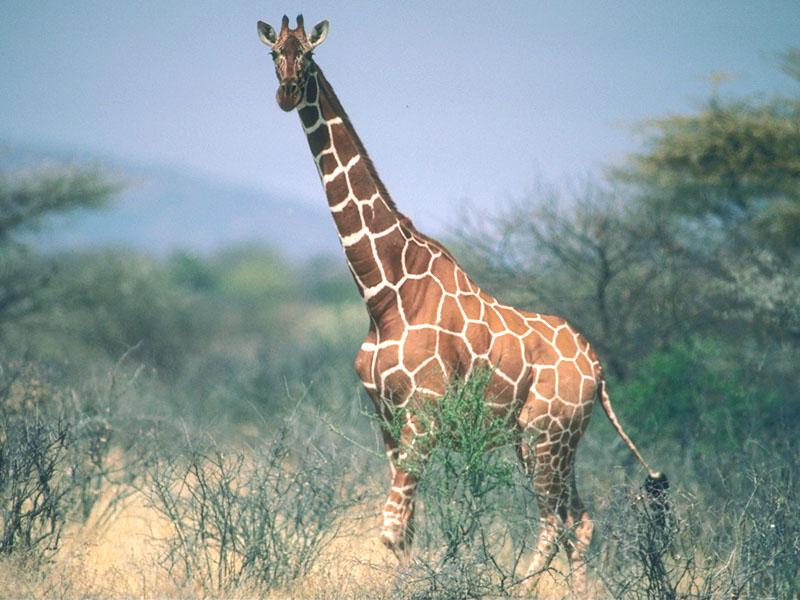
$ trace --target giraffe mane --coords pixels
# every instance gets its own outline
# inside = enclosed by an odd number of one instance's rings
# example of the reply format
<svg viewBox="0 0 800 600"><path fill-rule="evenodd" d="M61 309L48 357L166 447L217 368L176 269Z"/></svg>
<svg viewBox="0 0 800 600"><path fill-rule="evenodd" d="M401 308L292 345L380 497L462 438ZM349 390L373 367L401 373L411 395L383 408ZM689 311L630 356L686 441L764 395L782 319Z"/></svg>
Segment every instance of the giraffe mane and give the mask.
<svg viewBox="0 0 800 600"><path fill-rule="evenodd" d="M381 196L391 210L396 213L402 226L431 246L439 250L453 262L457 262L451 252L440 242L419 231L414 225L411 219L399 210L380 177L375 166L347 114L338 97L319 66L314 63L320 86L325 92L333 108L340 117L353 138L358 152L374 180Z"/></svg>

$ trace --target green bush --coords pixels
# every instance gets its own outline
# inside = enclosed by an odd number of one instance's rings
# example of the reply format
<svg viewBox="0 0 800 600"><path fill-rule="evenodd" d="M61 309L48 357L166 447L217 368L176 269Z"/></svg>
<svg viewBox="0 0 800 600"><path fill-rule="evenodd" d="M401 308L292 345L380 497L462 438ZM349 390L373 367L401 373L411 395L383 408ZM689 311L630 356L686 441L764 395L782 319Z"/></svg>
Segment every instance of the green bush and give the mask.
<svg viewBox="0 0 800 600"><path fill-rule="evenodd" d="M187 356L207 344L214 332L212 315L189 294L171 280L167 269L157 261L149 257L121 251L107 251L94 254L76 255L63 260L59 266L59 300L54 301L54 318L58 318L65 334L78 339L88 348L100 349L114 361L132 347L140 345L139 356L158 369L174 374L180 371Z"/></svg>
<svg viewBox="0 0 800 600"><path fill-rule="evenodd" d="M416 538L418 557L396 584L398 594L414 597L474 597L506 595L519 583L518 570L525 565L521 561L527 542L536 538L531 526L536 522L531 513L534 497L528 478L523 474L513 451L517 437L507 418L494 413L487 403L487 388L492 374L490 369L478 369L467 380L454 382L443 396L435 402L413 401L405 408L395 410L389 422L383 424L396 438L408 418L414 419L426 434L401 448L397 466L419 477L418 497L422 510L420 531Z"/></svg>
<svg viewBox="0 0 800 600"><path fill-rule="evenodd" d="M640 438L673 440L697 453L714 452L738 448L749 435L761 433L771 421L779 404L779 397L764 385L731 349L712 339L690 341L685 344L675 344L654 352L639 361L629 379L613 386L614 399L624 421L635 423Z"/></svg>

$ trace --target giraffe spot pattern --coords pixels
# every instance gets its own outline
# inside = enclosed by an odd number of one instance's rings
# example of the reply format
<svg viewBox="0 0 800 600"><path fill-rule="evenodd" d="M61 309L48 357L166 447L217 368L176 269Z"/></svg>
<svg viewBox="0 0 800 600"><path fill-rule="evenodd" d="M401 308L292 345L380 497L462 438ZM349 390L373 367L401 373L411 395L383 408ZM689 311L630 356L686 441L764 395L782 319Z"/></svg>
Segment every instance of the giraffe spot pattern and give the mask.
<svg viewBox="0 0 800 600"><path fill-rule="evenodd" d="M529 573L548 564L557 546L558 516L563 512L574 525L576 543L589 544L592 525L574 489L574 452L587 425L602 376L601 365L587 341L560 317L524 311L505 305L478 287L441 245L416 231L408 219L396 211L329 85L315 66L309 74L303 101L298 108L352 275L370 313L370 329L355 359L355 369L379 412L386 415L387 406L405 407L412 399L436 400L454 377L468 377L476 368L492 367L485 402L500 415L507 416L525 433L517 451L540 494L541 532ZM404 457L407 447L418 447L420 439L435 432L424 431L409 411L398 441L386 437L392 484L383 512L382 540L396 552L407 548L411 541L410 529L416 480L394 463ZM581 561L579 552L571 558Z"/></svg>

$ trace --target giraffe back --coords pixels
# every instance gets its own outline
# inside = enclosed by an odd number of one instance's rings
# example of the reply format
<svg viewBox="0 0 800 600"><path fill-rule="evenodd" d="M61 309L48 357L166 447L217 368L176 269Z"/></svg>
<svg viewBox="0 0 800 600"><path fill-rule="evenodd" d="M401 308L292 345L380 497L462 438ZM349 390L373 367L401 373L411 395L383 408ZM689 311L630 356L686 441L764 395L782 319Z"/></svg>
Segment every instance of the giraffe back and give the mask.
<svg viewBox="0 0 800 600"><path fill-rule="evenodd" d="M524 405L529 407L531 415L570 419L581 409L582 420L585 406L593 401L600 372L599 361L587 341L562 318L525 311L503 304L479 288L445 250L405 230L403 244L427 251L404 254L400 276L379 300L382 308L357 356L356 368L365 386L376 400L402 406L413 397L435 398L443 394L453 379L467 377L477 368L485 366L493 370L487 393L487 402L500 413L518 412Z"/></svg>

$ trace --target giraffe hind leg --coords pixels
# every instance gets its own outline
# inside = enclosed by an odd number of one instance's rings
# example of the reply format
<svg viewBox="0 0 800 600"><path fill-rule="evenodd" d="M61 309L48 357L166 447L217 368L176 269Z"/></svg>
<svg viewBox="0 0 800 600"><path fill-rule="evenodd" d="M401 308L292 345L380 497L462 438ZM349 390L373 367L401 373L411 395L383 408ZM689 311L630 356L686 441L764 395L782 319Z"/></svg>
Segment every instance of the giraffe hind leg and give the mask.
<svg viewBox="0 0 800 600"><path fill-rule="evenodd" d="M570 493L565 526L566 534L564 543L570 565L570 569L573 591L579 598L587 595L587 576L586 555L593 535L593 523L578 494L576 485L574 469L570 476Z"/></svg>
<svg viewBox="0 0 800 600"><path fill-rule="evenodd" d="M574 474L574 446L567 441L555 441L549 437L535 445L535 450L532 454L527 444L520 445L520 456L528 473L532 474L533 484L540 513L540 528L536 546L526 577L530 578L530 585L535 585L540 575L547 570L561 546L566 550L571 569L571 580L574 593L579 596L586 595L586 572L585 555L591 540L593 527L592 522L577 493Z"/></svg>
<svg viewBox="0 0 800 600"><path fill-rule="evenodd" d="M567 495L557 468L554 464L549 452L549 443L535 445L535 453L524 457L526 471L531 475L535 495L539 510L539 531L535 550L526 576L535 581L543 572L547 570L558 551L566 515L565 506Z"/></svg>

